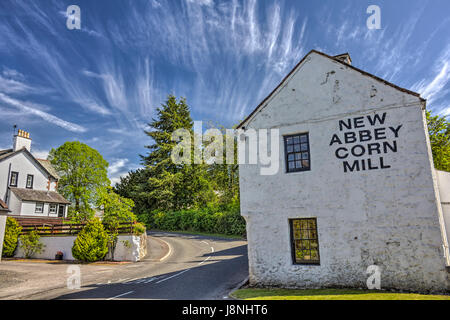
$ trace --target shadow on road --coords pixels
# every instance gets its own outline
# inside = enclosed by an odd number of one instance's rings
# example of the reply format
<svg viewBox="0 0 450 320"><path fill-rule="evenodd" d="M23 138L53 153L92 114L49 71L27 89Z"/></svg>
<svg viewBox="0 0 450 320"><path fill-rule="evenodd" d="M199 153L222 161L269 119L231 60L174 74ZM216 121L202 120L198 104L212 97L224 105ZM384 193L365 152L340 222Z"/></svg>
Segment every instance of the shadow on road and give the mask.
<svg viewBox="0 0 450 320"><path fill-rule="evenodd" d="M119 296L118 299L167 299L171 300L222 299L224 294L228 293L232 289L245 278L248 274L247 246L244 245L220 251L205 254L201 257L207 258L208 256L212 257L206 261L202 260L191 262L199 262L193 266L167 273L163 273L153 276L139 278L127 283L116 283L84 286L78 291L60 296L56 299L107 299ZM236 256L228 259L222 260L211 258L220 256Z"/></svg>

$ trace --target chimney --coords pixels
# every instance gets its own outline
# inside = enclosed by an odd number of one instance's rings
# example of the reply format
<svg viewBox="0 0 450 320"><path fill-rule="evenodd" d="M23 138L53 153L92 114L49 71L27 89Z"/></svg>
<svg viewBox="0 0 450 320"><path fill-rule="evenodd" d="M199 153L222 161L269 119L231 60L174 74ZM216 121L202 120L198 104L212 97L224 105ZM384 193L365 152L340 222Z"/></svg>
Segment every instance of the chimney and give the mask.
<svg viewBox="0 0 450 320"><path fill-rule="evenodd" d="M15 136L14 134L13 145L13 151L16 151L25 148L29 151L31 151L31 140L30 135L29 133L19 129L17 134Z"/></svg>
<svg viewBox="0 0 450 320"><path fill-rule="evenodd" d="M345 54L342 54L334 56L335 59L341 61L350 65L351 65L352 61L349 54L347 53L343 53Z"/></svg>

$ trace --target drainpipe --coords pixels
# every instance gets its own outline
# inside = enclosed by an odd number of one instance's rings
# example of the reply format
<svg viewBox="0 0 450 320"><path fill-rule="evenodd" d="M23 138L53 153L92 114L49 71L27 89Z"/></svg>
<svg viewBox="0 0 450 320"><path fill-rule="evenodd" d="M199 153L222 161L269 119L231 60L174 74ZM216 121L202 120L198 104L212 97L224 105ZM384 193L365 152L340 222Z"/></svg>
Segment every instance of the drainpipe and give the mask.
<svg viewBox="0 0 450 320"><path fill-rule="evenodd" d="M11 170L11 163L9 163L8 174L7 176L6 187L4 199L5 202L8 206L9 208L9 196L8 192L9 194L9 185Z"/></svg>

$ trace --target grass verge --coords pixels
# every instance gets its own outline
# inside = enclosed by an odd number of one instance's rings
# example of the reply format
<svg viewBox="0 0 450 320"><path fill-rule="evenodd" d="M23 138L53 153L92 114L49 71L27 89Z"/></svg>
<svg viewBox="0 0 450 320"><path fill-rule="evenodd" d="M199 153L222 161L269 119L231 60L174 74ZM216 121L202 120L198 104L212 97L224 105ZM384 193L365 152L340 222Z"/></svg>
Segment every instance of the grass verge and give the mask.
<svg viewBox="0 0 450 320"><path fill-rule="evenodd" d="M375 290L341 289L272 289L250 288L244 288L235 291L232 293L232 297L237 299L252 300L450 300L450 295L431 295L411 293L399 293Z"/></svg>

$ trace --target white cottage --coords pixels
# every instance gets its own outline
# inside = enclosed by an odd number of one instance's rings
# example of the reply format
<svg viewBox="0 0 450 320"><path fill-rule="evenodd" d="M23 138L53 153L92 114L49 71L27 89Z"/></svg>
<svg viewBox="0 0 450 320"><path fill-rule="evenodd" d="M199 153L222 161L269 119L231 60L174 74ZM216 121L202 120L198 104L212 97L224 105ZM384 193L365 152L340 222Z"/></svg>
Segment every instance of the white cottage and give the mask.
<svg viewBox="0 0 450 320"><path fill-rule="evenodd" d="M57 192L58 176L48 160L36 159L31 153L31 139L28 133L20 129L14 137L13 148L5 150L0 150L0 200L2 200L10 211L8 215L22 218L61 218L67 216L67 210L70 202Z"/></svg>
<svg viewBox="0 0 450 320"><path fill-rule="evenodd" d="M260 175L261 164L240 164L241 213L247 223L250 284L305 288L336 287L366 287L368 266L375 265L380 269L381 289L391 288L412 291L448 292L450 288L450 263L448 243L450 212L443 213L438 187L438 179L434 170L425 118L425 100L418 94L397 86L352 66L349 54L330 56L312 49L238 127L246 132L251 129L279 129L279 171L272 175ZM450 194L450 180L447 173L440 173L440 180L447 181L448 189L441 194Z"/></svg>

